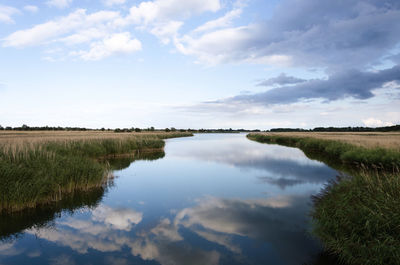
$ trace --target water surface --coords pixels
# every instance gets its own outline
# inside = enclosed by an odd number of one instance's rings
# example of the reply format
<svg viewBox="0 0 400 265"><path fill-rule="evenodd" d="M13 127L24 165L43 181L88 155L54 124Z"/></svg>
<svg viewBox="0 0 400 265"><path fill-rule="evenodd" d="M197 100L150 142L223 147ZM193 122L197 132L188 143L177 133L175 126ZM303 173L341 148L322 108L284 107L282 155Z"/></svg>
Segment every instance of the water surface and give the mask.
<svg viewBox="0 0 400 265"><path fill-rule="evenodd" d="M325 183L337 175L336 171L317 161L310 160L299 149L257 143L247 139L244 134L202 134L192 137L166 140L165 157L151 161L135 161L126 168L115 172L116 177L108 188L83 196L85 200L78 196L53 209L38 211L19 217L18 222L4 217L0 224L1 237L0 246L0 264L183 264L280 264L284 265L311 263L321 250L319 243L309 235L310 223L309 212L312 206L310 196L318 192Z"/></svg>

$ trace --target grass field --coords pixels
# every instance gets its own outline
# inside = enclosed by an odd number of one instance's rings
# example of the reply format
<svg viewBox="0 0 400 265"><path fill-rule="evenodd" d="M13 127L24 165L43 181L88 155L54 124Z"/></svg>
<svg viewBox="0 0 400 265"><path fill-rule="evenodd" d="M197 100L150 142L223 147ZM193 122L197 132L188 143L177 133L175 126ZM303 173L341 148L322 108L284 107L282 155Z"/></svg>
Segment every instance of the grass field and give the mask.
<svg viewBox="0 0 400 265"><path fill-rule="evenodd" d="M273 136L298 137L309 137L318 139L331 140L339 141L349 143L358 146L372 149L375 148L383 148L388 149L395 150L400 152L400 132L283 132L275 133L261 133L259 134Z"/></svg>
<svg viewBox="0 0 400 265"><path fill-rule="evenodd" d="M191 136L191 133L183 132L156 132L124 133L117 133L105 131L106 132L100 131L0 131L0 144L12 144L29 143L55 141L87 140L102 139L123 139L135 137L144 138L154 138L165 139L169 138L187 136Z"/></svg>
<svg viewBox="0 0 400 265"><path fill-rule="evenodd" d="M340 170L344 169L351 173L351 177L343 176L331 183L314 198L314 207L311 214L314 222L313 233L321 240L328 251L336 254L347 264L367 265L380 264L400 264L400 148L400 133L300 133L265 133L248 135L249 139L264 143L278 144L300 148L307 156L324 162Z"/></svg>
<svg viewBox="0 0 400 265"><path fill-rule="evenodd" d="M2 184L0 188L0 211L17 211L29 207L35 207L40 204L61 200L64 194L80 190L87 190L97 187L102 186L109 173L114 167L107 162L105 158L114 158L123 154L139 157L150 150L156 152L159 158L164 145L163 139L174 137L190 136L192 134L175 132L167 133L124 133L82 132L1 132L0 137L0 180Z"/></svg>

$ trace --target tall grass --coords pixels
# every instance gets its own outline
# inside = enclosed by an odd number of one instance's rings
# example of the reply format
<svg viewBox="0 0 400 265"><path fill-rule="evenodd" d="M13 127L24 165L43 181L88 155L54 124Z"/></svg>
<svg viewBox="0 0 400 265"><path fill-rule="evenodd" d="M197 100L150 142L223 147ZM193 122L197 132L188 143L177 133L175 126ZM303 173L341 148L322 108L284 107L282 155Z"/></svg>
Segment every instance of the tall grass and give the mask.
<svg viewBox="0 0 400 265"><path fill-rule="evenodd" d="M47 227L54 224L53 220L63 211L72 212L80 208L86 207L89 208L95 208L100 202L104 194L107 190L107 186L99 187L93 188L88 191L76 191L65 196L60 200L50 204L42 205L37 205L35 209L28 208L23 211L11 212L4 212L0 213L0 243L6 241L11 241L15 238L18 238L23 232L26 229L32 228Z"/></svg>
<svg viewBox="0 0 400 265"><path fill-rule="evenodd" d="M343 141L335 140L331 140L309 137L302 137L279 135L257 134L250 134L246 136L252 140L264 143L278 144L287 146L300 148L305 154L314 158L320 157L323 162L328 162L328 164L341 164L348 167L360 166L361 165L370 169L379 168L388 171L396 170L400 165L400 151L384 148L377 147L373 148L368 148L351 144Z"/></svg>
<svg viewBox="0 0 400 265"><path fill-rule="evenodd" d="M314 208L312 214L314 222L314 234L320 238L328 250L336 254L348 264L372 265L379 264L400 264L400 172L391 173L363 172L352 177L346 177L330 184L318 195L314 197Z"/></svg>
<svg viewBox="0 0 400 265"><path fill-rule="evenodd" d="M263 133L259 133L257 134L276 136L294 137L301 138L308 137L325 140L333 140L348 143L354 145L371 149L379 147L381 148L394 150L400 152L400 132L265 132Z"/></svg>
<svg viewBox="0 0 400 265"><path fill-rule="evenodd" d="M186 133L163 133L161 134L129 135L121 137L86 137L69 139L67 135L58 139L48 138L22 140L17 137L0 142L0 194L0 211L17 211L29 207L34 207L41 204L60 200L65 193L70 193L77 190L88 190L92 188L102 186L111 169L109 163L100 162L105 158L114 157L120 154L140 154L148 149L161 151L165 144L162 139L166 138L191 135Z"/></svg>

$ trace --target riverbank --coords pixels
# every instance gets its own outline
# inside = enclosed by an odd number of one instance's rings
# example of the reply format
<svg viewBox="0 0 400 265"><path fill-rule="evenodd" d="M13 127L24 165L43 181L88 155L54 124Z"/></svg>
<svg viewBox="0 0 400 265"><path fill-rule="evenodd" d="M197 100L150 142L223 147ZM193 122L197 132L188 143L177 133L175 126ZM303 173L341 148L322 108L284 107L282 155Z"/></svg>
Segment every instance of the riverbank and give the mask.
<svg viewBox="0 0 400 265"><path fill-rule="evenodd" d="M388 134L370 135L376 137L370 141L367 134L363 134L352 144L349 138L355 138L354 134L350 136L346 133L333 135L325 134L289 133L284 134L275 133L273 134L251 134L247 136L249 139L263 143L277 144L300 148L307 156L321 161L337 169L350 172L352 176L341 176L336 181L332 182L314 198L314 208L311 213L314 222L313 232L322 242L328 251L336 254L347 264L400 264L400 169L400 152L396 149L399 142L398 134L390 136L390 141L395 143L388 145L386 141L379 142L379 136L387 139Z"/></svg>
<svg viewBox="0 0 400 265"><path fill-rule="evenodd" d="M50 132L38 132L12 133L0 133L0 180L2 184L0 188L0 211L12 212L35 207L39 205L61 200L64 195L77 191L85 191L102 186L107 179L113 167L104 158L116 157L122 154L129 154L134 157L151 150L159 154L163 150L165 143L162 139L189 136L193 134L176 132L166 133L131 133L121 134L94 132L62 132L58 133Z"/></svg>
<svg viewBox="0 0 400 265"><path fill-rule="evenodd" d="M400 167L400 134L398 133L299 133L256 133L246 135L250 139L261 143L278 144L301 149L308 157L319 160L335 168L346 169L351 170L355 168L380 169L388 172L392 172Z"/></svg>

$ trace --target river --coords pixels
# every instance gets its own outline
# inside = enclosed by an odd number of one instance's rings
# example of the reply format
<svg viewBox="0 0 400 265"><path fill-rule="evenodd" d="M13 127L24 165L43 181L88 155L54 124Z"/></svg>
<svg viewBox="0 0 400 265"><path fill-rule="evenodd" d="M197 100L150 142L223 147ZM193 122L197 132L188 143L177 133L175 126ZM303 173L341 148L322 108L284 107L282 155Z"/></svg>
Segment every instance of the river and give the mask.
<svg viewBox="0 0 400 265"><path fill-rule="evenodd" d="M75 198L62 206L18 217L18 221L3 218L0 227L3 236L0 242L0 264L144 264L183 265L200 264L204 265L223 264L312 264L321 251L321 244L310 235L311 221L309 215L312 205L311 196L319 192L326 183L337 176L338 172L322 163L308 158L299 149L257 143L247 139L244 134L198 134L193 137L166 139L165 157L154 160L136 160L126 168L114 172L115 177L108 187L100 192Z"/></svg>

